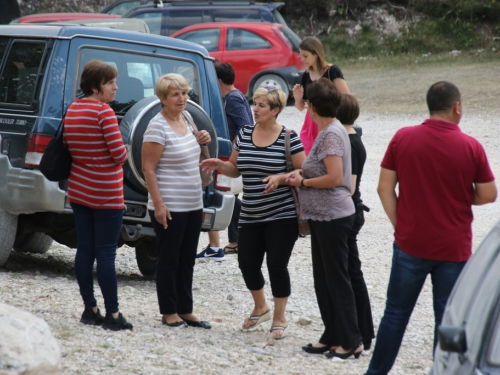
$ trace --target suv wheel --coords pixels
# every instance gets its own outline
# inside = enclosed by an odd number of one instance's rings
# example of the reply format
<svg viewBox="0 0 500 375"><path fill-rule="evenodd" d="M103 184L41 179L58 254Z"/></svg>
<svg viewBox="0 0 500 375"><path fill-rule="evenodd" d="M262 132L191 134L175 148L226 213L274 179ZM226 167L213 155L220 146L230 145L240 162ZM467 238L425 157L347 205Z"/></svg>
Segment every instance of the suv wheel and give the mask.
<svg viewBox="0 0 500 375"><path fill-rule="evenodd" d="M0 209L0 224L1 236L2 238L0 242L0 266L4 265L8 258L12 250L16 236L17 228L18 217L12 214L1 208Z"/></svg>
<svg viewBox="0 0 500 375"><path fill-rule="evenodd" d="M282 91L285 93L287 100L289 96L289 89L287 84L285 80L279 76L274 74L265 74L257 79L254 84L253 89L252 95L255 94L256 90L261 87L270 86Z"/></svg>
<svg viewBox="0 0 500 375"><path fill-rule="evenodd" d="M135 248L136 256L136 261L139 269L142 275L147 279L154 279L156 274L157 254L157 241L155 237L145 237L137 244Z"/></svg>
<svg viewBox="0 0 500 375"><path fill-rule="evenodd" d="M15 251L20 252L26 252L42 254L48 251L51 246L53 242L52 238L40 232L33 232L25 235L21 237L16 238L13 246Z"/></svg>

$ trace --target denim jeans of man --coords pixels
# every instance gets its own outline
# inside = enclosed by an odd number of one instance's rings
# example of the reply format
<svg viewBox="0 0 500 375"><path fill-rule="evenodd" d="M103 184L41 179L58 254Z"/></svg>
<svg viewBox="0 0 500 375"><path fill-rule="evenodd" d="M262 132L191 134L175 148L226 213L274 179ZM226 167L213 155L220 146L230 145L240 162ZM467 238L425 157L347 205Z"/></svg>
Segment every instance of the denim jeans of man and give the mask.
<svg viewBox="0 0 500 375"><path fill-rule="evenodd" d="M387 293L386 307L379 327L373 356L366 374L373 375L385 375L390 371L397 357L406 327L425 281L428 274L430 274L433 287L433 304L435 320L434 341L434 348L436 344L436 331L441 322L447 300L458 277L466 262L458 262L427 260L409 255L402 250L394 243L391 273Z"/></svg>
<svg viewBox="0 0 500 375"><path fill-rule="evenodd" d="M95 209L71 202L71 206L74 212L77 234L77 250L75 258L75 272L84 304L88 307L95 307L97 302L94 296L94 283L93 266L96 261L97 278L104 300L106 313L114 313L119 311L118 303L117 280L115 265L116 251L122 223L123 215L123 209Z"/></svg>

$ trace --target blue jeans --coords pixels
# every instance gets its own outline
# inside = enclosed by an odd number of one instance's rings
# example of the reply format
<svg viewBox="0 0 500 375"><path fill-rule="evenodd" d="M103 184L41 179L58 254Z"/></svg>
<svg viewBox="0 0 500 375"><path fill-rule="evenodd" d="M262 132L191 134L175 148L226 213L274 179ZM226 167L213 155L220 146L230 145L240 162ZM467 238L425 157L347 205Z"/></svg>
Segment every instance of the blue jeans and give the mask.
<svg viewBox="0 0 500 375"><path fill-rule="evenodd" d="M435 321L434 348L436 344L436 331L441 322L447 300L458 277L466 262L458 262L427 260L409 255L402 250L394 243L394 248L391 273L387 293L386 307L379 327L373 356L366 374L373 375L385 375L390 371L396 359L403 337L405 330L427 275L430 274L433 287L433 302Z"/></svg>
<svg viewBox="0 0 500 375"><path fill-rule="evenodd" d="M90 307L98 306L94 294L94 285L93 267L95 260L97 263L97 278L104 300L106 313L114 313L119 311L118 303L117 280L115 265L116 251L123 219L123 209L95 209L71 202L76 224L77 236L77 248L75 260L75 272L81 295L85 306Z"/></svg>

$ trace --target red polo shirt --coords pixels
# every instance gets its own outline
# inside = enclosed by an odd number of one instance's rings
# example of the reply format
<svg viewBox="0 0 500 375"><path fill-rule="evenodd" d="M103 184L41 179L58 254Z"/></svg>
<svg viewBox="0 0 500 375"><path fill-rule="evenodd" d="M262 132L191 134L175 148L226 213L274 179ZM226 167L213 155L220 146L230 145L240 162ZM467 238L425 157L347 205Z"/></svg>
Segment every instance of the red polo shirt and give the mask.
<svg viewBox="0 0 500 375"><path fill-rule="evenodd" d="M495 181L484 150L478 141L462 132L456 124L442 120L428 119L421 125L402 128L395 135L391 141L381 164L382 168L396 171L399 185L395 239L399 247L410 255L426 259L445 261L467 261L472 253L472 219L473 183L484 183Z"/></svg>

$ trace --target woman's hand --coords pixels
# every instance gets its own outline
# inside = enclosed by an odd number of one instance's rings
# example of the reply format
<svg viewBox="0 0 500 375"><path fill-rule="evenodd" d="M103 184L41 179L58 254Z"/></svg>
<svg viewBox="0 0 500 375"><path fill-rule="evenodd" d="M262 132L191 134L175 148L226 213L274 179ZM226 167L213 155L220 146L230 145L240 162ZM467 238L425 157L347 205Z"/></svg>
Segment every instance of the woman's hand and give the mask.
<svg viewBox="0 0 500 375"><path fill-rule="evenodd" d="M155 204L155 211L154 209L155 214L155 218L158 223L163 226L166 231L167 227L168 227L167 220L172 220L172 219L171 215L167 206L162 202L157 207Z"/></svg>
<svg viewBox="0 0 500 375"><path fill-rule="evenodd" d="M196 134L196 138L199 144L202 145L207 145L211 143L211 137L209 133L205 130L201 130Z"/></svg>
<svg viewBox="0 0 500 375"><path fill-rule="evenodd" d="M269 176L264 179L263 178L263 182L267 183L264 189L263 193L270 193L277 189L279 185L282 185L286 179L286 175L271 175L273 176Z"/></svg>
<svg viewBox="0 0 500 375"><path fill-rule="evenodd" d="M220 160L216 158L209 158L211 159L206 159L201 162L200 162L199 166L200 166L203 172L209 173L213 171L214 170L218 170Z"/></svg>
<svg viewBox="0 0 500 375"><path fill-rule="evenodd" d="M296 83L293 87L293 95L295 102L295 107L301 111L305 108L306 108L306 104L304 100L303 99L304 89L301 85L297 84Z"/></svg>
<svg viewBox="0 0 500 375"><path fill-rule="evenodd" d="M291 172L287 175L286 182L292 186L300 186L303 178L302 175L302 171L300 170L295 170Z"/></svg>

